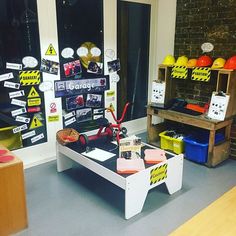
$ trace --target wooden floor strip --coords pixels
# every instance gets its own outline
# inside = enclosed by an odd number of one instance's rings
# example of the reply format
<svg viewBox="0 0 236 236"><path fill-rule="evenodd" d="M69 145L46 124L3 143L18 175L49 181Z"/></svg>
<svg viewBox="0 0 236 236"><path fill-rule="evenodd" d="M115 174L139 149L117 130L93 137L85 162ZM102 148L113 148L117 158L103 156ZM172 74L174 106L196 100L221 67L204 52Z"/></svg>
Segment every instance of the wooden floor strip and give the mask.
<svg viewBox="0 0 236 236"><path fill-rule="evenodd" d="M236 236L236 186L219 198L188 221L182 225L180 227L170 234L170 236Z"/></svg>

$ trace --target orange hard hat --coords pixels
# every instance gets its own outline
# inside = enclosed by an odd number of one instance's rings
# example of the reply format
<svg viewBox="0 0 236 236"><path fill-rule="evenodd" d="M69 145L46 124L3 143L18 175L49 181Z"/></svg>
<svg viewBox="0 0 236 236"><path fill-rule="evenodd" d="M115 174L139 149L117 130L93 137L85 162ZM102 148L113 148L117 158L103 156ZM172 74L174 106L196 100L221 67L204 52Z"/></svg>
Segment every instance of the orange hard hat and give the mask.
<svg viewBox="0 0 236 236"><path fill-rule="evenodd" d="M229 58L226 62L224 66L224 69L236 69L236 56L233 56Z"/></svg>
<svg viewBox="0 0 236 236"><path fill-rule="evenodd" d="M189 59L187 63L187 66L190 67L195 67L197 63L197 59Z"/></svg>
<svg viewBox="0 0 236 236"><path fill-rule="evenodd" d="M211 57L206 55L202 55L204 56L200 56L197 60L196 66L199 67L207 67L212 65L213 61Z"/></svg>

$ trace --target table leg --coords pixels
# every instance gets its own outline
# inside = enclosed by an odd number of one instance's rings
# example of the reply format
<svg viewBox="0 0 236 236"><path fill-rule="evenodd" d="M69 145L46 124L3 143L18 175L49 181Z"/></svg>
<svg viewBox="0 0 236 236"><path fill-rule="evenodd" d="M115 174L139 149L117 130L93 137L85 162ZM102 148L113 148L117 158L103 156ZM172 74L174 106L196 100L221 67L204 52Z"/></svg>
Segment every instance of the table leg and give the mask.
<svg viewBox="0 0 236 236"><path fill-rule="evenodd" d="M180 154L170 159L168 159L167 176L165 183L167 187L169 194L172 194L181 189L182 185L183 166L183 154Z"/></svg>
<svg viewBox="0 0 236 236"><path fill-rule="evenodd" d="M60 172L61 172L68 169L72 168L73 164L73 161L63 154L58 150L58 145L57 148L56 156L57 160L57 171Z"/></svg>
<svg viewBox="0 0 236 236"><path fill-rule="evenodd" d="M131 178L128 177L125 192L125 219L128 219L132 217L141 212L146 198L149 190L150 184L147 180L146 175L146 173L137 173L139 174L135 174L135 176L130 176Z"/></svg>
<svg viewBox="0 0 236 236"><path fill-rule="evenodd" d="M210 130L209 140L208 153L207 165L210 167L212 167L212 159L214 158L213 155L213 151L215 143L215 135L216 131L214 130Z"/></svg>

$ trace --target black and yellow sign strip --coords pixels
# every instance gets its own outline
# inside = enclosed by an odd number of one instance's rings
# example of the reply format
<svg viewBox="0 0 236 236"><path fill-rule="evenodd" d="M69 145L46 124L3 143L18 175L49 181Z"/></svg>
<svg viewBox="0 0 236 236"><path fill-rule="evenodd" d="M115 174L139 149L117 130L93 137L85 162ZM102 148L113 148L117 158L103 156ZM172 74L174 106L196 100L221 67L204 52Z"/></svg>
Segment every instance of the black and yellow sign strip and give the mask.
<svg viewBox="0 0 236 236"><path fill-rule="evenodd" d="M200 81L207 82L210 80L211 73L211 69L209 68L199 67L197 67L193 69L191 79L196 81Z"/></svg>
<svg viewBox="0 0 236 236"><path fill-rule="evenodd" d="M150 173L150 185L156 184L157 183L167 178L167 169L168 165L167 163L151 170Z"/></svg>
<svg viewBox="0 0 236 236"><path fill-rule="evenodd" d="M185 66L174 66L172 69L171 76L172 78L183 79L187 79L188 77L188 68Z"/></svg>
<svg viewBox="0 0 236 236"><path fill-rule="evenodd" d="M40 71L36 70L37 71L20 71L19 74L20 82L22 86L38 85L40 82Z"/></svg>

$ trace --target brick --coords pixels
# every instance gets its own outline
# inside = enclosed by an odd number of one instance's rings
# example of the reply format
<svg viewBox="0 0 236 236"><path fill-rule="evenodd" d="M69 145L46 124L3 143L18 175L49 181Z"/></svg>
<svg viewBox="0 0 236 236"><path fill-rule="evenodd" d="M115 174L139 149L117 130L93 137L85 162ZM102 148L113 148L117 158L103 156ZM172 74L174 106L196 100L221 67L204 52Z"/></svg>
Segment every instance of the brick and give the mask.
<svg viewBox="0 0 236 236"><path fill-rule="evenodd" d="M176 42L179 42L181 44L175 45L175 55L178 55L178 52L184 53L185 51L186 56L188 52L190 56L198 56L202 53L200 47L201 43L211 40L214 44L215 48L211 55L218 57L218 55L223 55L226 59L235 53L236 26L235 22L236 20L235 9L236 5L236 1L234 0L215 1L211 0L204 1L202 0L196 0L192 1L188 0L177 0L177 7L176 28L178 29L175 36ZM181 40L177 40L180 38L183 39L183 35L187 32L190 32L185 38L189 37L190 41L181 43ZM185 28L189 26L189 31Z"/></svg>
<svg viewBox="0 0 236 236"><path fill-rule="evenodd" d="M213 59L220 57L228 58L235 54L236 42L236 13L235 15L236 0L221 0L217 1L211 0L177 0L176 28L175 37L175 47L174 54L176 58L184 54L190 58L198 58L202 53L200 45L205 42L212 42L214 45L214 50L209 54ZM195 86L189 78L187 82L177 86L176 93L178 95L190 99L194 98L201 102L209 102L209 97L211 97L211 92L216 85L216 78L213 73L210 82L206 83L195 81Z"/></svg>

